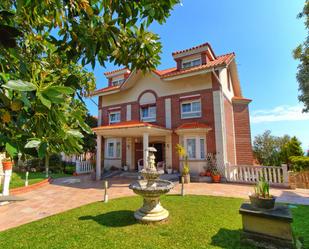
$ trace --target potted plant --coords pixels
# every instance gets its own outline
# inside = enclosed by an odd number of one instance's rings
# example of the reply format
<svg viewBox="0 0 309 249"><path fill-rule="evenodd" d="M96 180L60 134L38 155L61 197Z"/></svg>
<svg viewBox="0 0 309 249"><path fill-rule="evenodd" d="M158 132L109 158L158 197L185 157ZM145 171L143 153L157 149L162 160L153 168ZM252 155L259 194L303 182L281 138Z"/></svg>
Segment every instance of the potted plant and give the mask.
<svg viewBox="0 0 309 249"><path fill-rule="evenodd" d="M187 153L185 149L182 145L178 144L176 145L176 149L180 157L181 156L183 159L183 164L182 177L184 177L184 183L190 183L190 170L188 162L188 157Z"/></svg>
<svg viewBox="0 0 309 249"><path fill-rule="evenodd" d="M12 158L6 158L2 160L3 171L10 170L11 170L14 164L14 162L10 159Z"/></svg>
<svg viewBox="0 0 309 249"><path fill-rule="evenodd" d="M220 172L216 169L218 168L213 168L211 172L212 181L215 183L219 183L221 179L221 177Z"/></svg>
<svg viewBox="0 0 309 249"><path fill-rule="evenodd" d="M167 165L167 168L166 169L168 174L172 174L172 172L173 170L171 165Z"/></svg>
<svg viewBox="0 0 309 249"><path fill-rule="evenodd" d="M254 188L255 193L251 195L249 195L250 201L252 206L259 209L273 209L275 205L275 203L276 197L272 196L269 192L269 183L265 180L264 176L263 178L261 178Z"/></svg>

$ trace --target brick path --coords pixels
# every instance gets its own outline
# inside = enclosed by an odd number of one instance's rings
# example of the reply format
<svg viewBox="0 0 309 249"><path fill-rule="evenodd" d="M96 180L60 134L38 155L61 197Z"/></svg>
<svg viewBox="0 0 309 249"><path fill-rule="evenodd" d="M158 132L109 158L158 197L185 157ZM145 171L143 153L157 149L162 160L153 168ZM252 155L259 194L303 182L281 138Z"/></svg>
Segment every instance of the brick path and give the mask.
<svg viewBox="0 0 309 249"><path fill-rule="evenodd" d="M1 231L27 223L58 213L90 203L103 200L103 181L97 182L90 180L89 176L81 176L79 177L74 177L57 179L51 184L24 194L18 195L27 199L26 201L13 203L4 206L0 206L0 231ZM253 191L252 186L248 185L226 184L193 183L184 186L186 194L225 196L234 197L247 198L249 192ZM272 189L271 193L278 197L278 201L299 204L309 205L309 190L301 189L294 190L282 189ZM132 191L128 189L128 185L133 179L115 178L110 180L109 199L134 195ZM180 193L180 185L177 184L175 188L170 192L173 194Z"/></svg>

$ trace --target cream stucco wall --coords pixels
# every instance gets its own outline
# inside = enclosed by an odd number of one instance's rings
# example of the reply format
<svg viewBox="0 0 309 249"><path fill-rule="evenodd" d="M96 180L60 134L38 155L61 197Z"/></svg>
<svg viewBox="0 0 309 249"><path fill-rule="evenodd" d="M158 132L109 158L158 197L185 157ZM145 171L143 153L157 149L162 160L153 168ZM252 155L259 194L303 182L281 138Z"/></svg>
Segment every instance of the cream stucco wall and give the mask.
<svg viewBox="0 0 309 249"><path fill-rule="evenodd" d="M234 96L233 88L231 80L231 74L229 78L230 80L230 91L228 88L228 81L227 70L228 69L224 68L220 70L219 75L220 80L222 85L222 90L225 95L231 102L231 100Z"/></svg>
<svg viewBox="0 0 309 249"><path fill-rule="evenodd" d="M120 104L136 101L141 93L146 90L154 90L159 97L189 92L206 89L210 89L212 86L210 73L188 77L172 81L166 81L162 80L157 76L152 73L148 73L147 75L143 75L141 74L133 85L133 86L120 92L109 95L103 96L102 107Z"/></svg>

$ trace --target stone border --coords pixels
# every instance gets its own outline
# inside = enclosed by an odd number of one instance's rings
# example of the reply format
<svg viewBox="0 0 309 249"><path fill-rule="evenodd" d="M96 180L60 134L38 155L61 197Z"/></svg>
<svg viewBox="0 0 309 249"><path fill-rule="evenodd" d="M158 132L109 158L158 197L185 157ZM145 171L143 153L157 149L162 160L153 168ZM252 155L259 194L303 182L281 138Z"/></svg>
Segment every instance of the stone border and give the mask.
<svg viewBox="0 0 309 249"><path fill-rule="evenodd" d="M15 188L14 189L10 189L10 194L12 195L16 195L25 193L39 188L52 183L53 179L50 177L41 181L27 186Z"/></svg>

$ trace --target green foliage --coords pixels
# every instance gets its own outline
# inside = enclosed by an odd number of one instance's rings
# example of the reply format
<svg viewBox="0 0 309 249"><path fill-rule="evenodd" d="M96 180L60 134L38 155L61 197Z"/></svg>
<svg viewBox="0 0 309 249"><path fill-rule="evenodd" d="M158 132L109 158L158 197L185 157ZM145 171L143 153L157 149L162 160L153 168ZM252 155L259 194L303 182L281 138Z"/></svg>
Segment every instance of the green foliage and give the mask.
<svg viewBox="0 0 309 249"><path fill-rule="evenodd" d="M83 151L86 152L93 152L93 154L96 150L96 135L93 133L91 133L83 132ZM91 128L97 127L98 122L97 118L87 113L86 117L85 118L85 123Z"/></svg>
<svg viewBox="0 0 309 249"><path fill-rule="evenodd" d="M82 153L83 134L92 132L84 120L87 112L83 100L95 87L94 75L83 68L89 63L94 67L98 61L103 67L106 61L113 62L118 65L124 65L133 69L149 70L155 68L159 63L161 47L158 36L148 31L149 25L154 22L163 23L178 0L156 1L149 0L137 1L119 1L89 0L67 1L58 0L38 1L21 0L17 1L0 1L0 146L0 150L6 150L13 158L19 152L33 155L37 154L40 158L47 157L53 153L65 152L67 154Z"/></svg>
<svg viewBox="0 0 309 249"><path fill-rule="evenodd" d="M259 197L268 198L270 197L269 190L269 184L265 179L264 177L260 179L254 188L255 194L255 195Z"/></svg>
<svg viewBox="0 0 309 249"><path fill-rule="evenodd" d="M305 156L291 156L289 159L291 163L291 169L294 171L298 171L309 170L309 157Z"/></svg>
<svg viewBox="0 0 309 249"><path fill-rule="evenodd" d="M285 164L290 164L289 157L292 156L299 156L303 155L303 151L301 147L301 143L295 136L291 138L287 135L280 137L275 136L271 135L271 131L267 130L264 133L255 137L253 143L253 151L256 158L261 165L270 166L279 166L284 163Z"/></svg>
<svg viewBox="0 0 309 249"><path fill-rule="evenodd" d="M304 107L303 111L305 112L309 112L309 0L305 0L304 8L303 9L301 13L299 13L298 18L304 18L305 20L305 27L307 30L307 36L303 44L300 44L294 51L294 58L298 60L299 60L300 64L298 66L298 70L297 75L296 77L299 84L299 88L300 94L298 97L299 101L303 102L305 107Z"/></svg>

